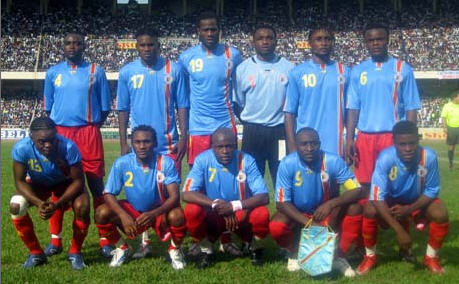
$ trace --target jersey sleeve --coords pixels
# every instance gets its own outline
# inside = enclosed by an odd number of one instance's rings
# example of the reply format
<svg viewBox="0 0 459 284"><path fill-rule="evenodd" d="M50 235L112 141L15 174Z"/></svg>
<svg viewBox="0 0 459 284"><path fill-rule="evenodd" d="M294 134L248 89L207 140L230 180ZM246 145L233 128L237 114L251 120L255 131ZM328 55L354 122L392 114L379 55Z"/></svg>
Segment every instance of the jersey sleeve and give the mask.
<svg viewBox="0 0 459 284"><path fill-rule="evenodd" d="M69 166L71 166L81 162L81 154L76 145L72 141L68 141L68 144L65 158Z"/></svg>
<svg viewBox="0 0 459 284"><path fill-rule="evenodd" d="M360 98L359 93L360 75L358 70L354 68L351 72L349 85L347 91L346 108L349 109L354 109L359 110L360 108Z"/></svg>
<svg viewBox="0 0 459 284"><path fill-rule="evenodd" d="M183 188L183 192L198 191L205 187L205 180L204 182L205 174L205 165L202 160L202 155L201 155L196 158L192 168L188 175Z"/></svg>
<svg viewBox="0 0 459 284"><path fill-rule="evenodd" d="M185 73L184 69L181 64L176 64L177 71L176 74L175 89L175 93L177 105L178 108L189 108L190 104L187 89L187 82Z"/></svg>
<svg viewBox="0 0 459 284"><path fill-rule="evenodd" d="M12 159L17 162L26 165L28 161L25 153L26 152L22 145L24 145L20 142L19 142L14 145L14 146L11 153L12 155Z"/></svg>
<svg viewBox="0 0 459 284"><path fill-rule="evenodd" d="M168 185L174 183L180 184L180 177L179 179L178 173L176 169L173 160L166 156L163 156L164 162L163 160L164 166L164 173L165 177L164 184Z"/></svg>
<svg viewBox="0 0 459 284"><path fill-rule="evenodd" d="M114 165L112 167L106 183L105 185L104 194L106 194L119 195L122 189L123 185L123 172L119 161L115 161Z"/></svg>
<svg viewBox="0 0 459 284"><path fill-rule="evenodd" d="M377 163L376 161L375 169L372 176L369 200L380 201L385 201L388 193L388 184L389 182L388 177L388 173L390 169L390 164L386 163L384 159L378 158Z"/></svg>
<svg viewBox="0 0 459 284"><path fill-rule="evenodd" d="M291 202L292 190L292 180L293 180L290 173L288 169L288 165L284 157L284 160L280 162L279 168L278 169L276 181L275 200L277 202Z"/></svg>
<svg viewBox="0 0 459 284"><path fill-rule="evenodd" d="M288 75L288 83L286 91L286 98L285 102L284 111L285 112L291 113L297 115L298 108L299 102L299 92L298 85L295 79L295 73L291 70Z"/></svg>
<svg viewBox="0 0 459 284"><path fill-rule="evenodd" d="M130 99L128 85L128 81L129 83L127 76L128 76L127 72L123 67L119 73L119 77L117 87L117 102L116 109L120 111L129 111L130 109Z"/></svg>
<svg viewBox="0 0 459 284"><path fill-rule="evenodd" d="M54 103L54 90L53 73L52 69L49 69L46 73L44 85L44 100L43 107L44 105L44 110L48 112L51 111L52 107Z"/></svg>
<svg viewBox="0 0 459 284"><path fill-rule="evenodd" d="M339 157L338 156L335 162L335 163L337 171L336 179L339 184L343 184L346 190L352 190L356 189L360 186L356 179L354 175L343 159Z"/></svg>
<svg viewBox="0 0 459 284"><path fill-rule="evenodd" d="M424 195L430 198L435 198L438 196L440 189L440 182L437 157L433 151L432 151L428 153L432 153L432 158L426 166L427 170L427 174L425 180L425 184L423 194Z"/></svg>
<svg viewBox="0 0 459 284"><path fill-rule="evenodd" d="M100 97L101 106L101 110L104 111L110 111L111 109L111 102L110 89L108 81L104 70L100 67L98 67L98 80L99 84L98 86L99 88L98 93Z"/></svg>
<svg viewBox="0 0 459 284"><path fill-rule="evenodd" d="M247 182L251 191L252 195L263 194L268 193L268 192L264 179L261 175L259 171L254 158L247 154L246 155L245 153L244 158L246 162L246 172Z"/></svg>
<svg viewBox="0 0 459 284"><path fill-rule="evenodd" d="M403 75L403 80L401 84L401 91L406 111L407 110L417 110L421 108L421 104L419 96L419 92L412 68L406 63L405 63Z"/></svg>

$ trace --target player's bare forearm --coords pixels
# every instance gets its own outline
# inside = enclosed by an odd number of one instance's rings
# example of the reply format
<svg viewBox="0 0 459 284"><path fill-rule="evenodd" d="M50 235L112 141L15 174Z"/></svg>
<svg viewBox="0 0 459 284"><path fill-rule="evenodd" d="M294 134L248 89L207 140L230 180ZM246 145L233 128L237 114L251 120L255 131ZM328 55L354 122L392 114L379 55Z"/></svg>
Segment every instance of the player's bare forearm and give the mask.
<svg viewBox="0 0 459 284"><path fill-rule="evenodd" d="M129 111L119 111L118 113L119 127L120 143L121 149L121 153L122 155L127 153L128 149L127 138L127 127L129 115Z"/></svg>
<svg viewBox="0 0 459 284"><path fill-rule="evenodd" d="M361 196L361 188L355 188L357 189L349 190L345 191L343 194L329 201L333 201L332 206L333 204L332 208L350 204L358 201L358 200Z"/></svg>
<svg viewBox="0 0 459 284"><path fill-rule="evenodd" d="M39 198L35 195L31 186L26 181L25 183L26 173L26 169L25 165L22 164L15 161L13 163L13 173L15 182L15 186L18 193L22 195L28 202L38 207L44 202L44 201Z"/></svg>
<svg viewBox="0 0 459 284"><path fill-rule="evenodd" d="M110 194L105 194L104 197L105 204L121 219L121 216L126 215L128 215L126 211L119 205L118 201L114 195Z"/></svg>
<svg viewBox="0 0 459 284"><path fill-rule="evenodd" d="M277 202L276 204L277 210L287 216L291 219L304 226L308 223L310 219L302 214L294 205L289 202Z"/></svg>
<svg viewBox="0 0 459 284"><path fill-rule="evenodd" d="M406 113L406 118L407 120L412 122L416 124L417 122L417 110L408 110Z"/></svg>
<svg viewBox="0 0 459 284"><path fill-rule="evenodd" d="M407 233L401 224L393 217L387 204L385 201L370 201L375 207L380 217L398 234L403 233Z"/></svg>
<svg viewBox="0 0 459 284"><path fill-rule="evenodd" d="M77 163L79 164L72 165L70 168L70 176L71 182L65 191L62 195L54 204L56 208L61 207L61 206L66 204L70 201L76 198L79 194L83 193L84 189L84 178L83 171L81 163Z"/></svg>
<svg viewBox="0 0 459 284"><path fill-rule="evenodd" d="M183 200L188 203L192 203L197 204L203 206L210 207L211 209L213 200L209 199L208 197L203 194L199 192L194 191L192 192L184 192L182 196Z"/></svg>
<svg viewBox="0 0 459 284"><path fill-rule="evenodd" d="M409 209L410 213L420 209L422 210L427 208L427 207L434 199L422 194L416 201L409 206Z"/></svg>
<svg viewBox="0 0 459 284"><path fill-rule="evenodd" d="M284 124L287 141L288 151L290 153L296 151L295 140L295 135L294 131L295 125L295 117L292 113L285 112L284 119Z"/></svg>
<svg viewBox="0 0 459 284"><path fill-rule="evenodd" d="M257 207L267 205L269 202L269 195L266 193L262 193L264 194L258 194L251 197L245 200L243 200L241 201L242 205L242 208L245 209L250 210Z"/></svg>
<svg viewBox="0 0 459 284"><path fill-rule="evenodd" d="M353 109L349 109L347 110L346 123L346 136L347 140L354 140L355 132L355 128L356 128L359 116L359 110Z"/></svg>
<svg viewBox="0 0 459 284"><path fill-rule="evenodd" d="M188 109L184 108L179 108L177 112L178 118L178 122L179 130L180 134L179 139L177 146L177 161L181 162L184 157L186 153L187 148L186 150L188 139L188 120L189 122L188 115Z"/></svg>
<svg viewBox="0 0 459 284"><path fill-rule="evenodd" d="M180 204L179 187L177 183L173 183L166 186L166 188L168 193L168 197L161 206L153 210L156 210L156 216L163 214L168 212L174 208L179 206Z"/></svg>

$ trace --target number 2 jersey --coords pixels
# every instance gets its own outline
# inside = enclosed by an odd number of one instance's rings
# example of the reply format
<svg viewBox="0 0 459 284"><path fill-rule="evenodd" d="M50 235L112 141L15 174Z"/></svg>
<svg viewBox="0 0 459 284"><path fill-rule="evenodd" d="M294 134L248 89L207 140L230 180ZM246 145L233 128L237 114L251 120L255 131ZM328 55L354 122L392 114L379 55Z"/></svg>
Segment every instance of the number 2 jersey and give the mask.
<svg viewBox="0 0 459 284"><path fill-rule="evenodd" d="M50 157L46 157L40 153L30 137L27 137L22 139L14 145L12 152L12 158L13 160L26 166L27 175L31 178L32 183L47 186L52 186L66 181L69 173L69 167L81 162L81 155L77 147L74 142L60 135L56 135L57 143L57 151L53 152Z"/></svg>
<svg viewBox="0 0 459 284"><path fill-rule="evenodd" d="M237 150L234 151L231 163L227 165L223 165L219 163L212 149L209 149L197 156L195 162L184 183L183 192L199 191L204 193L210 200L221 199L228 202L236 200L244 200L258 194L269 193L263 178L259 172L254 159L249 155Z"/></svg>
<svg viewBox="0 0 459 284"><path fill-rule="evenodd" d="M179 184L180 182L173 160L167 156L161 155L155 155L148 165L144 165L137 161L136 154L132 152L118 158L114 163L110 172L109 176L105 185L104 194L111 194L116 196L120 194L123 188L128 202L139 212L146 212L160 206L164 200L168 197L167 193L166 186L173 183Z"/></svg>
<svg viewBox="0 0 459 284"><path fill-rule="evenodd" d="M90 64L84 61L79 65L71 65L64 61L48 69L45 79L44 88L44 111L50 111L50 117L57 125L66 126L80 126L102 122L102 112L110 111L111 105L110 91L109 86L104 70L99 66L95 64Z"/></svg>
<svg viewBox="0 0 459 284"><path fill-rule="evenodd" d="M416 201L422 195L432 198L437 198L440 188L438 165L437 156L433 150L427 147L418 147L415 159L411 163L407 164L400 160L395 147L391 146L380 153L376 163L375 169L372 177L371 184L370 200L388 201L403 204L410 204Z"/></svg>
<svg viewBox="0 0 459 284"><path fill-rule="evenodd" d="M344 117L346 93L346 89L349 82L350 71L347 67L340 63L332 61L328 64L316 64L313 60L309 60L292 69L289 74L286 100L284 108L284 112L293 113L296 117L296 132L304 127L310 127L315 129L319 134L321 145L321 149L325 151L338 154L343 156L343 143Z"/></svg>
<svg viewBox="0 0 459 284"><path fill-rule="evenodd" d="M235 124L232 106L233 81L234 81L236 67L240 64L242 60L240 52L236 49L222 44L218 44L215 50L211 51L205 49L201 43L184 51L180 56L180 62L184 68L189 82L190 102L189 131L191 135L210 135L217 129L222 127L235 128Z"/></svg>
<svg viewBox="0 0 459 284"><path fill-rule="evenodd" d="M361 63L352 69L350 85L348 91L347 109L359 110L359 116L357 128L361 131L373 133L378 132L390 132L397 121L406 119L406 112L412 110L418 110L421 106L418 90L412 69L406 62L390 57L384 62L375 62L371 58Z"/></svg>
<svg viewBox="0 0 459 284"><path fill-rule="evenodd" d="M276 202L290 202L300 211L305 213L312 214L319 206L337 195L336 193L331 192L331 185L338 183L343 184L346 190L353 190L361 186L360 185L342 158L335 154L327 152L321 151L320 158L316 162L309 166L303 163L298 153L294 152L283 158L280 163L277 175L276 189L275 196Z"/></svg>
<svg viewBox="0 0 459 284"><path fill-rule="evenodd" d="M141 125L148 125L154 128L157 134L158 145L156 151L162 154L170 154L178 140L178 136L175 115L176 108L189 108L189 101L186 89L186 79L181 66L177 64L159 57L157 63L151 68L146 66L138 59L124 66L120 71L117 90L117 111L130 111L130 118L131 128Z"/></svg>

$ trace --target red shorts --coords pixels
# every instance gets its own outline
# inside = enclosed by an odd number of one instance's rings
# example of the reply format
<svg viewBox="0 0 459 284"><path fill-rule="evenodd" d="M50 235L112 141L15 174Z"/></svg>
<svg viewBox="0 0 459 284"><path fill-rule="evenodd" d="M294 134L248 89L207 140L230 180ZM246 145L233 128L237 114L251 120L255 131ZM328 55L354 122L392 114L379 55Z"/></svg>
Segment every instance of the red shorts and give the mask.
<svg viewBox="0 0 459 284"><path fill-rule="evenodd" d="M168 240L169 240L170 236L169 225L168 227L165 214L161 215L157 216L155 222L150 226L137 228L137 230L136 234L138 235L142 233L148 229L150 227L154 229L157 235L160 239L160 240L164 242ZM138 211L126 200L120 200L119 203L122 208L132 217L136 220L142 213Z"/></svg>
<svg viewBox="0 0 459 284"><path fill-rule="evenodd" d="M104 165L104 153L102 137L99 127L95 125L87 125L85 126L78 126L74 127L60 126L56 127L58 133L65 137L74 141L81 153L82 157L82 164L84 172L90 177L95 178L103 178L105 174Z"/></svg>
<svg viewBox="0 0 459 284"><path fill-rule="evenodd" d="M191 165L193 164L196 157L201 153L210 148L211 148L211 135L191 135L189 136L188 145L188 164Z"/></svg>
<svg viewBox="0 0 459 284"><path fill-rule="evenodd" d="M384 149L392 145L393 145L392 133L367 133L359 132L358 136L357 136L355 148L356 148L355 161L355 173L357 180L361 183L366 184L370 183L376 160L380 152Z"/></svg>

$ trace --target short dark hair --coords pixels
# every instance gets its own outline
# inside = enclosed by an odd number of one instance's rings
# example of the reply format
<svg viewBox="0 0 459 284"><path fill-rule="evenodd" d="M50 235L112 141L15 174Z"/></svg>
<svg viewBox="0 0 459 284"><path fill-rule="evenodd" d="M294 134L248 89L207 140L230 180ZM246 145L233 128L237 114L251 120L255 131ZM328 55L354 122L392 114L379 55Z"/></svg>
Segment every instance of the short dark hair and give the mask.
<svg viewBox="0 0 459 284"><path fill-rule="evenodd" d="M396 137L394 136L405 134L413 134L417 136L418 136L418 128L415 123L405 120L404 121L400 121L394 125L392 132L394 138Z"/></svg>
<svg viewBox="0 0 459 284"><path fill-rule="evenodd" d="M370 30L377 29L382 29L386 31L387 37L388 39L390 34L388 26L380 22L370 22L366 25L365 26L363 32L363 36L365 37L366 32Z"/></svg>
<svg viewBox="0 0 459 284"><path fill-rule="evenodd" d="M136 32L135 37L136 39L141 36L149 36L157 40L158 36L158 33L152 28L147 27L143 27Z"/></svg>
<svg viewBox="0 0 459 284"><path fill-rule="evenodd" d="M82 39L84 43L85 37L85 36L82 32L78 31L69 31L71 32L67 32L64 37L64 41L68 36L72 35L76 35L82 38Z"/></svg>
<svg viewBox="0 0 459 284"><path fill-rule="evenodd" d="M328 32L331 36L333 40L334 38L334 33L332 29L328 24L324 23L320 23L310 28L308 36L308 40L311 40L313 34L317 32L322 30Z"/></svg>
<svg viewBox="0 0 459 284"><path fill-rule="evenodd" d="M132 129L131 138L131 144L133 140L133 138L136 132L141 131L150 132L152 136L153 141L156 142L157 142L157 139L156 132L151 126L147 125L138 125Z"/></svg>
<svg viewBox="0 0 459 284"><path fill-rule="evenodd" d="M203 11L199 16L196 23L198 28L200 27L200 23L202 20L211 19L215 19L217 23L217 26L220 27L220 24L218 16L214 12L210 10L205 10L207 11Z"/></svg>
<svg viewBox="0 0 459 284"><path fill-rule="evenodd" d="M308 127L304 127L300 129L299 129L296 134L295 137L296 137L300 134L306 132L312 133L316 134L320 141L320 138L318 133L314 128Z"/></svg>
<svg viewBox="0 0 459 284"><path fill-rule="evenodd" d="M255 36L256 32L262 29L267 29L272 31L274 35L275 38L277 38L277 34L275 28L271 25L267 23L259 23L261 24L257 24L254 29L252 35L253 39Z"/></svg>
<svg viewBox="0 0 459 284"><path fill-rule="evenodd" d="M43 117L39 117L34 119L31 123L30 126L30 130L31 132L41 130L56 130L56 125L53 120L48 117L44 116Z"/></svg>
<svg viewBox="0 0 459 284"><path fill-rule="evenodd" d="M211 136L211 144L214 144L216 137L221 134L222 135L226 137L235 137L236 142L237 144L237 137L233 131L232 130L232 129L225 127L220 127L213 132Z"/></svg>

